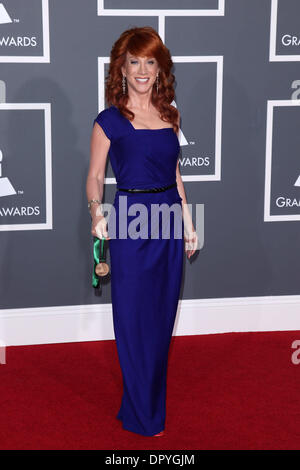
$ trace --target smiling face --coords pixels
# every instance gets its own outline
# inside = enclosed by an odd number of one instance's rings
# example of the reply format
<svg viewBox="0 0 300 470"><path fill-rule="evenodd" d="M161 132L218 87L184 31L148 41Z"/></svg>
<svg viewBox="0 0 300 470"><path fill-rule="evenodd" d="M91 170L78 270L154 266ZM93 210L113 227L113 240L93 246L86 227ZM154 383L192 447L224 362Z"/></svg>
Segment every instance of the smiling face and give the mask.
<svg viewBox="0 0 300 470"><path fill-rule="evenodd" d="M158 63L156 59L151 57L136 57L131 54L127 52L124 66L121 69L127 80L127 85L137 92L142 93L148 92L152 87L155 82L157 73L159 72L159 68Z"/></svg>

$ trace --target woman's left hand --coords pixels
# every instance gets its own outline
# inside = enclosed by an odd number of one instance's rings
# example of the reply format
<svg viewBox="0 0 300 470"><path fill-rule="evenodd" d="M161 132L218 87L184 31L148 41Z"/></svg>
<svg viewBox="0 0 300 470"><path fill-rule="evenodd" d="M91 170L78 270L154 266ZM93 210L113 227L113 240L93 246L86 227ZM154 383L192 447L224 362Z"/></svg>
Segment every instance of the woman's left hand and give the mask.
<svg viewBox="0 0 300 470"><path fill-rule="evenodd" d="M188 258L190 258L195 252L197 248L198 244L198 239L196 231L193 229L194 230L189 233L185 233L184 235L185 245L185 250Z"/></svg>

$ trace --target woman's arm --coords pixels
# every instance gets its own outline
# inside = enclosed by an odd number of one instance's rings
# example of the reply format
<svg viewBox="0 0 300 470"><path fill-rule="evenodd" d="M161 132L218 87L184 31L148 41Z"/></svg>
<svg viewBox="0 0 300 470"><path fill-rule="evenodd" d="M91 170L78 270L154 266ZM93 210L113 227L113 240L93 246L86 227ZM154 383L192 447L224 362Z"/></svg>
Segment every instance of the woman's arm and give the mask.
<svg viewBox="0 0 300 470"><path fill-rule="evenodd" d="M93 199L99 200L102 203L106 162L110 145L110 141L99 124L97 122L93 128L91 136L90 147L90 160L88 173L86 183L86 193L88 202ZM107 235L105 223L105 219L101 211L101 206L94 202L91 206L90 212L92 219L92 228L91 233L95 236L109 238Z"/></svg>
<svg viewBox="0 0 300 470"><path fill-rule="evenodd" d="M184 223L184 238L186 242L186 250L188 258L189 258L195 253L198 242L197 236L187 204L187 201L184 187L179 167L179 157L178 159L176 169L176 179L178 191L179 194L182 199L181 203L182 207ZM179 140L180 120L180 114L178 110L178 128L179 126L177 136Z"/></svg>

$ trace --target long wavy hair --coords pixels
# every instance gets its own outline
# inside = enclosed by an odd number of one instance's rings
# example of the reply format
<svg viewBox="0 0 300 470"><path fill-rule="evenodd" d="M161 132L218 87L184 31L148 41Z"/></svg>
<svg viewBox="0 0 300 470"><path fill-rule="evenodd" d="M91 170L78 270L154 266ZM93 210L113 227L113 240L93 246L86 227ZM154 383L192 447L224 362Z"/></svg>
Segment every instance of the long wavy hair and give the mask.
<svg viewBox="0 0 300 470"><path fill-rule="evenodd" d="M157 61L160 68L159 79L159 86L157 92L156 80L152 89L152 103L160 113L160 117L163 121L171 123L175 132L178 133L178 110L170 104L174 100L175 93L173 85L176 78L171 71L173 64L169 50L163 43L159 35L152 27L147 26L145 27L134 27L123 32L117 41L113 45L110 56L110 62L108 74L105 78L105 96L106 100L109 105L115 105L125 117L131 121L134 119L135 114L126 107L129 98L127 90L123 95L122 82L122 74L121 67L125 64L126 54L127 51L133 55L140 57L154 57Z"/></svg>

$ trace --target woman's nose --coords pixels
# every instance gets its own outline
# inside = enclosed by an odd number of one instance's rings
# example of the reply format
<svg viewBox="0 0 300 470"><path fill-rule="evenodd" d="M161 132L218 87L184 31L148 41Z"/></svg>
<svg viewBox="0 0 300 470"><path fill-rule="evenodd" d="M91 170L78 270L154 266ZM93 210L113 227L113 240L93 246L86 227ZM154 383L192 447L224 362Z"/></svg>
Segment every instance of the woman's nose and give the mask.
<svg viewBox="0 0 300 470"><path fill-rule="evenodd" d="M141 64L139 68L139 73L144 74L146 72L146 68L145 64Z"/></svg>

